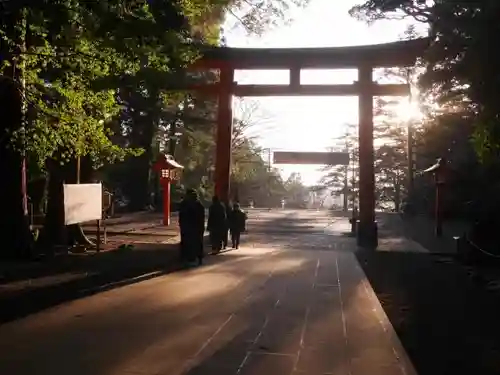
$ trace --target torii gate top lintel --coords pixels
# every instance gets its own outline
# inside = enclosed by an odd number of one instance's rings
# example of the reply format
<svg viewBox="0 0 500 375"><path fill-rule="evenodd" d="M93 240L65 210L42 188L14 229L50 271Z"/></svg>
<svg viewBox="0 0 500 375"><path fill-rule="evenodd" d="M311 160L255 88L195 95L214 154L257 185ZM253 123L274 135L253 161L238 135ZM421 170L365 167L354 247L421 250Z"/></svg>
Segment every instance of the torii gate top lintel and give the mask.
<svg viewBox="0 0 500 375"><path fill-rule="evenodd" d="M219 69L229 67L235 69L288 69L292 68L333 69L341 69L356 68L362 65L368 65L373 68L401 67L413 65L418 57L422 55L430 43L430 38L420 38L409 40L380 44L356 46L308 48L245 48L206 46L201 47L201 57L195 62L194 67L205 69Z"/></svg>

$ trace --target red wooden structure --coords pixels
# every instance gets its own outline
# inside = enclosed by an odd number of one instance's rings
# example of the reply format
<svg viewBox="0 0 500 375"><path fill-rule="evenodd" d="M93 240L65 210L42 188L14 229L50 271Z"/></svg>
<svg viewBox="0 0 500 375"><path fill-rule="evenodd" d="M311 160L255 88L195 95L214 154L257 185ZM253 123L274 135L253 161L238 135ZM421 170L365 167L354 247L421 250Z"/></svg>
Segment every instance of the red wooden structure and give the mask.
<svg viewBox="0 0 500 375"><path fill-rule="evenodd" d="M171 209L171 205L170 192L171 182L179 179L180 172L184 167L175 161L171 155L164 154L160 154L157 160L153 166L153 168L156 172L160 173L160 182L163 187L163 224L166 226L170 225Z"/></svg>
<svg viewBox="0 0 500 375"><path fill-rule="evenodd" d="M232 120L232 96L292 96L296 95L309 96L359 96L359 148L360 170L359 213L358 243L362 246L376 247L378 242L375 218L373 126L373 97L378 96L403 96L409 94L409 86L402 84L377 84L372 77L374 68L412 66L418 57L423 54L429 43L428 37L413 40L366 46L323 48L281 48L277 49L213 47L202 48L202 57L193 65L194 70L219 70L219 79L217 83L190 87L189 89L218 96L218 110L215 182L216 194L224 201L229 200L230 186ZM303 85L300 81L300 69L358 69L358 81L351 84L323 85ZM240 69L289 70L289 85L239 85L234 82L234 71Z"/></svg>

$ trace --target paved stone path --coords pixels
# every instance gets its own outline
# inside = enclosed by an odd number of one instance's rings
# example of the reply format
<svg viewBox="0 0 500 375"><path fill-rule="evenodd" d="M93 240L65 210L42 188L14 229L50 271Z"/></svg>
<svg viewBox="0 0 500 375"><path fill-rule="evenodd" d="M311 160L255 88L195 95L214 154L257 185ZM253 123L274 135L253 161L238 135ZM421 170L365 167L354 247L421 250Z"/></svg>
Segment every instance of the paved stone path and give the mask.
<svg viewBox="0 0 500 375"><path fill-rule="evenodd" d="M273 235L263 233L258 246L249 242L237 251L232 251L209 258L207 266L176 273L82 299L0 327L0 374L36 375L237 375L326 375L414 375L414 370L392 329L353 253L354 242L339 236L335 229L343 228L345 219L324 226L324 232L306 235L309 245L301 241L292 246L272 246L276 242L296 241L302 235ZM343 241L343 247L327 247L336 241ZM285 220L301 220L298 212Z"/></svg>

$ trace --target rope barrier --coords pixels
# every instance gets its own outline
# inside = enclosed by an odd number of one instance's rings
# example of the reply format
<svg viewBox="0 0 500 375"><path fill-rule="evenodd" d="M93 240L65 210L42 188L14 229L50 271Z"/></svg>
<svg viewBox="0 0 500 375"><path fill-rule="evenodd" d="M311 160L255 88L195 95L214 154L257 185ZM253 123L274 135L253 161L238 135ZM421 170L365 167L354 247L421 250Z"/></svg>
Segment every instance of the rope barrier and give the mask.
<svg viewBox="0 0 500 375"><path fill-rule="evenodd" d="M465 235L464 239L472 246L484 254L491 257L500 259L500 255L494 254L491 253L483 249L476 244L468 238Z"/></svg>

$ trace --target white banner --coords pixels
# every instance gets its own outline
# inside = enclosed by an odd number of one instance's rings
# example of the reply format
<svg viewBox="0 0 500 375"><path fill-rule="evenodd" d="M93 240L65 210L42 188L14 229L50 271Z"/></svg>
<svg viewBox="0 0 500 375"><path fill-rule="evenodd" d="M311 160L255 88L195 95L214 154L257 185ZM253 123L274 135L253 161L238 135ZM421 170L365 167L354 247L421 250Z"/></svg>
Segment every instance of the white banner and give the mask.
<svg viewBox="0 0 500 375"><path fill-rule="evenodd" d="M102 217L102 185L98 183L96 184L64 184L64 203L65 225L75 224L95 220L100 220Z"/></svg>

